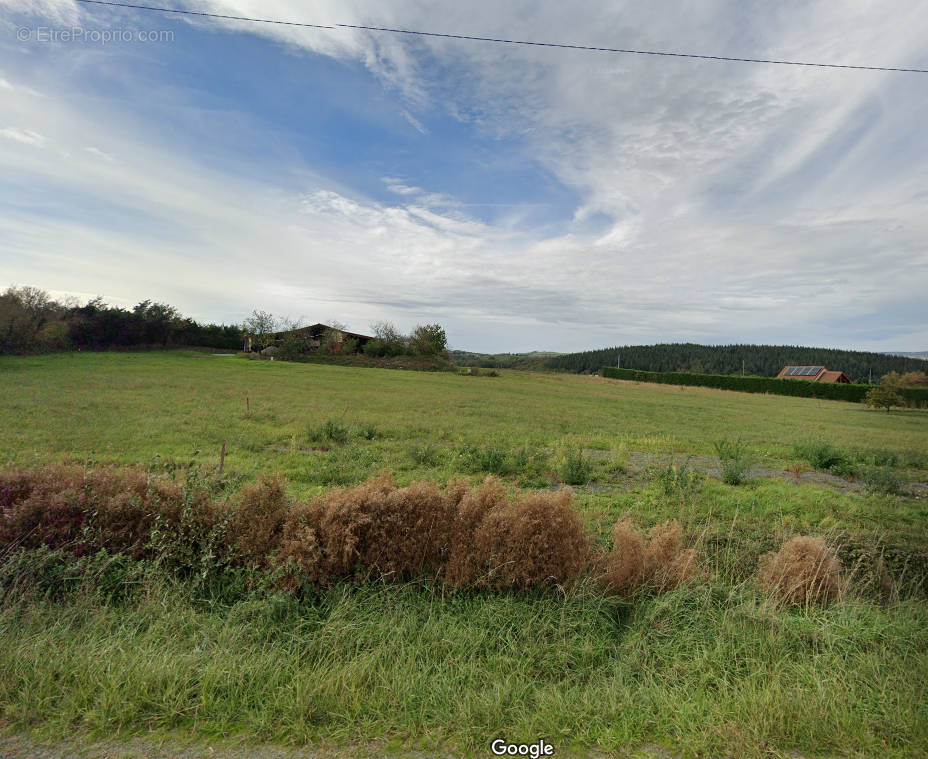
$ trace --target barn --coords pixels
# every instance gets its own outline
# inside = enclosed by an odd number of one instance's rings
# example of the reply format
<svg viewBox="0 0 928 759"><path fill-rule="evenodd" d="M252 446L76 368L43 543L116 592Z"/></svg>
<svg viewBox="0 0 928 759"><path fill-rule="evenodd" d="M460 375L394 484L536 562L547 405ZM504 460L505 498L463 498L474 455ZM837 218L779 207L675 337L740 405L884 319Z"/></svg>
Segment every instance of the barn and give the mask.
<svg viewBox="0 0 928 759"><path fill-rule="evenodd" d="M294 337L298 339L306 352L311 352L318 349L326 333L330 333L334 338L332 352L337 353L341 352L341 346L348 341L353 341L354 351L361 352L363 348L374 337L344 330L324 324L319 323L308 326L274 333L263 341L269 346L278 346L287 338ZM249 353L252 349L252 337L246 334L244 344L244 351Z"/></svg>
<svg viewBox="0 0 928 759"><path fill-rule="evenodd" d="M823 366L786 366L778 373L777 378L796 379L819 382L842 383L846 383L850 384L850 379L841 371L829 371Z"/></svg>

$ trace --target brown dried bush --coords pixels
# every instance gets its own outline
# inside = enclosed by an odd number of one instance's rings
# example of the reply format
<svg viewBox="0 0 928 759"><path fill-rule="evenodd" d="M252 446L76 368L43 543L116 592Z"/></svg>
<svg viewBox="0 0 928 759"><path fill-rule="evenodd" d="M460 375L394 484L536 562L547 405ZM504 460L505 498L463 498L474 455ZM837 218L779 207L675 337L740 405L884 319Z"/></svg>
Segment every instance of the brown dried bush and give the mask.
<svg viewBox="0 0 928 759"><path fill-rule="evenodd" d="M608 557L604 579L608 587L617 592L627 595L642 585L649 584L661 592L682 586L692 577L696 568L696 550L683 548L683 529L677 520L670 520L649 530L647 542L629 519L616 523L613 534L614 546Z"/></svg>
<svg viewBox="0 0 928 759"><path fill-rule="evenodd" d="M796 536L785 542L778 552L770 552L760 557L757 581L761 589L788 603L797 605L813 601L826 601L838 595L841 587L841 563L822 538L807 536Z"/></svg>
<svg viewBox="0 0 928 759"><path fill-rule="evenodd" d="M475 536L480 526L492 511L505 507L507 500L507 488L499 478L491 475L487 477L476 491L465 489L461 491L451 535L451 545L445 575L447 580L457 588L475 584L485 571L475 546Z"/></svg>
<svg viewBox="0 0 928 759"><path fill-rule="evenodd" d="M237 561L253 567L267 566L272 554L279 548L288 509L288 501L285 482L278 476L260 478L257 483L243 486L238 496L233 513L228 525L227 538Z"/></svg>
<svg viewBox="0 0 928 759"><path fill-rule="evenodd" d="M590 541L588 532L573 504L573 493L568 487L555 493L537 493L523 494L510 501L506 498L505 488L499 480L488 478L473 497L465 496L461 503L448 575L452 584L524 590L547 583L567 584L578 577L590 560Z"/></svg>
<svg viewBox="0 0 928 759"><path fill-rule="evenodd" d="M356 487L335 490L316 500L322 515L319 530L323 543L328 573L341 577L378 575L398 579L424 576L437 573L443 566L456 511L456 501L461 495L458 487L443 495L435 484L419 482L404 488L396 488L391 475L384 473Z"/></svg>
<svg viewBox="0 0 928 759"><path fill-rule="evenodd" d="M322 519L321 508L316 504L297 503L291 506L284 523L280 549L276 556L275 563L281 571L280 583L286 589L293 591L307 584L325 584L329 579L323 544L319 529Z"/></svg>
<svg viewBox="0 0 928 759"><path fill-rule="evenodd" d="M685 584L692 576L695 570L695 549L683 549L683 530L678 521L674 519L652 528L649 532L649 540L645 555L646 574L650 583L660 590L670 590Z"/></svg>
<svg viewBox="0 0 928 759"><path fill-rule="evenodd" d="M629 519L625 519L616 523L613 532L613 550L608 554L605 578L607 585L614 590L623 593L628 593L641 584L645 569L645 539Z"/></svg>
<svg viewBox="0 0 928 759"><path fill-rule="evenodd" d="M178 523L185 498L183 486L163 478L152 478L137 470L106 467L91 469L76 466L53 464L34 471L8 470L0 475L3 508L0 512L0 545L35 548L41 545L80 553L103 548L114 553L126 553L136 558L151 558L150 537L157 521L164 525ZM214 511L207 495L203 492L195 504L206 521L205 530L214 522Z"/></svg>

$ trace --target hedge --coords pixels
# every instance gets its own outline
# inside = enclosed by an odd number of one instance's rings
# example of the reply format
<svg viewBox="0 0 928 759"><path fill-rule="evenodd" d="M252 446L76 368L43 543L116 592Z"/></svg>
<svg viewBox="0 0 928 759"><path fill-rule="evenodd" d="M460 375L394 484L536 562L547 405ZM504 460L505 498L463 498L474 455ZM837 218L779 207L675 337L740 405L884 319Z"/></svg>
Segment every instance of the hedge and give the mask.
<svg viewBox="0 0 928 759"><path fill-rule="evenodd" d="M698 386L753 393L767 393L781 395L817 398L853 402L863 402L867 393L873 386L860 384L822 383L805 380L787 379L753 376L703 374L680 372L654 372L613 367L604 367L601 373L603 377L626 380L675 385ZM899 391L910 407L928 407L928 388L904 388Z"/></svg>

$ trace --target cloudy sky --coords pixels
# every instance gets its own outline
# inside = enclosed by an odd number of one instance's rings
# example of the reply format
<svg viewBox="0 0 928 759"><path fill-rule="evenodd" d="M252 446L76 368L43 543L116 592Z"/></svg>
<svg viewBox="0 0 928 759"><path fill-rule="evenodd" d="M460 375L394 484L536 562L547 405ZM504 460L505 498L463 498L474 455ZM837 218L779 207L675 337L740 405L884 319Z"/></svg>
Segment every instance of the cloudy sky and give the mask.
<svg viewBox="0 0 928 759"><path fill-rule="evenodd" d="M406 330L425 321L443 324L454 347L483 351L576 350L618 344L678 341L786 343L884 350L928 350L928 75L808 68L611 54L335 29L314 29L179 16L51 0L0 0L0 286L23 284L129 305L147 298L172 304L199 320L237 322L255 308L310 321L338 320L359 331L384 318ZM171 7L320 24L356 24L586 45L928 69L928 19L923 1L710 0L623 2L356 0L170 0Z"/></svg>

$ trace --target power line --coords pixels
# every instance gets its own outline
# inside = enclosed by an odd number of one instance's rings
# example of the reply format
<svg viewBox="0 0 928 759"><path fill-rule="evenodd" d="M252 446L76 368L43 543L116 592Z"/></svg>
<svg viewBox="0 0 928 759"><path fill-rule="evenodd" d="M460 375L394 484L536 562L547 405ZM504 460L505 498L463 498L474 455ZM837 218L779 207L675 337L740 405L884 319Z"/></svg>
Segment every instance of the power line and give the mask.
<svg viewBox="0 0 928 759"><path fill-rule="evenodd" d="M352 29L386 33L537 47L624 54L750 63L838 69L915 73L928 74L928 69L826 63L711 55L675 52L603 47L548 42L544 42L444 33L374 26L336 23L327 25L271 19L228 15L135 4L112 2L108 0L74 0L81 3L203 17L318 29Z"/></svg>

